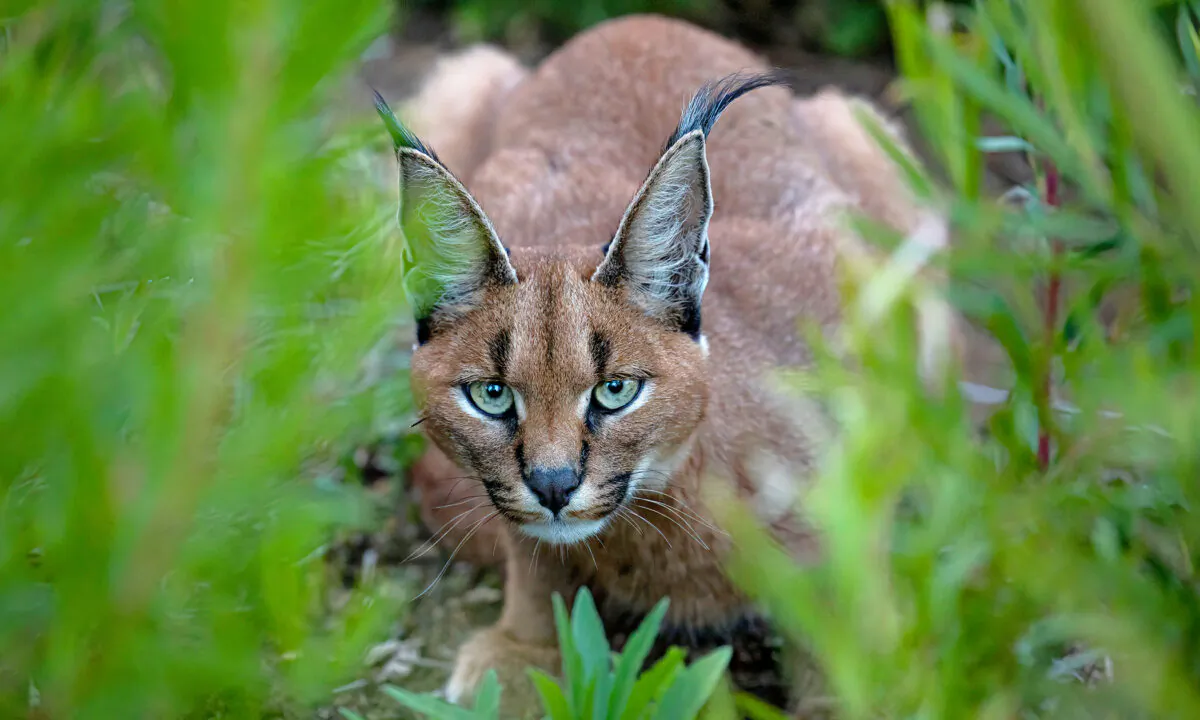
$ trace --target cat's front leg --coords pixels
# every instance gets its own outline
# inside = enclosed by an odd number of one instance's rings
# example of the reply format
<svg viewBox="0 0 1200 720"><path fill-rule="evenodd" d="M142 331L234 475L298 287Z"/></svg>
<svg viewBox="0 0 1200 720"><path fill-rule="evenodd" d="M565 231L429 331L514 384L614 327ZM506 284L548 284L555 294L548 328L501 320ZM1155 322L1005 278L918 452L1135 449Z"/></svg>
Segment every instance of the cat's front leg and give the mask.
<svg viewBox="0 0 1200 720"><path fill-rule="evenodd" d="M502 690L501 699L502 717L525 718L542 717L545 713L528 673L528 668L537 668L553 676L558 674L560 658L557 646L526 642L516 639L500 623L476 633L459 650L452 675L446 687L446 698L459 705L471 705L488 670L495 670Z"/></svg>
<svg viewBox="0 0 1200 720"><path fill-rule="evenodd" d="M506 573L504 606L501 617L496 624L474 634L458 651L453 671L445 690L447 699L457 704L468 705L472 703L488 670L495 670L502 689L502 717L542 717L544 712L528 673L528 668L537 668L553 676L558 675L561 663L557 642L551 597L556 590L566 595L568 588L557 580L561 573L556 559L542 558L541 567L531 561L531 549L524 540L506 536Z"/></svg>

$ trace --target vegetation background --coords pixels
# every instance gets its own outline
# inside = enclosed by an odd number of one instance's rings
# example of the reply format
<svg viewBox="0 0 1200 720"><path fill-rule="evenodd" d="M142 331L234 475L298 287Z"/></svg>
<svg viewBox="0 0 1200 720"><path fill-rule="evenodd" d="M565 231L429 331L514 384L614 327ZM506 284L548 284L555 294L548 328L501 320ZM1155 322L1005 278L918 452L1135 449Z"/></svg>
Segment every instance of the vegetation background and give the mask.
<svg viewBox="0 0 1200 720"><path fill-rule="evenodd" d="M726 519L743 549L730 570L825 667L845 717L1200 717L1200 618L1194 562L1200 470L1199 207L1189 197L1200 184L1199 3L1168 0L981 0L959 3L714 0L424 0L401 6L370 0L6 0L0 8L0 530L0 718L152 718L397 717L404 711L382 687L432 690L446 663L435 651L496 605L495 579L447 564L445 548L396 566L420 541L395 479L418 450L406 385L407 314L400 289L386 138L372 116L347 106L347 84L384 35L452 44L490 38L534 58L582 27L617 14L648 9L682 15L761 47L860 56L899 74L895 99L907 108L929 173L899 154L920 194L954 219L952 250L934 258L914 256L914 242L863 229L895 254L880 273L852 266L844 279L852 302L845 344L858 369L846 372L827 348L816 368L787 376L795 390L826 395L847 427L805 507L828 536L830 555L818 568L795 568L736 507ZM953 301L1003 350L1004 370L973 386L953 372L939 394L923 387L917 369L911 276L922 261L948 270ZM585 614L563 633L583 654L567 687L608 671ZM721 718L734 700L698 673L681 686L715 693L707 712ZM1021 168L1000 191L987 178L999 159L1017 159ZM434 598L408 602L436 577Z"/></svg>

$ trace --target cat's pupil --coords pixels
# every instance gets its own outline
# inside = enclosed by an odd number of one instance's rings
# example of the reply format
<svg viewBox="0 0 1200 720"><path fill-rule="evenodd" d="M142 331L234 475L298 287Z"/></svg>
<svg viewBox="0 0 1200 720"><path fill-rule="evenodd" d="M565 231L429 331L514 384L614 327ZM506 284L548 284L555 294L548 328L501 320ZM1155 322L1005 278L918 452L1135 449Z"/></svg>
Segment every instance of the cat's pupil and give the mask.
<svg viewBox="0 0 1200 720"><path fill-rule="evenodd" d="M612 394L616 395L620 393L623 388L624 381L609 381L607 384L607 390Z"/></svg>
<svg viewBox="0 0 1200 720"><path fill-rule="evenodd" d="M491 383L486 386L485 391L489 398L494 400L500 398L503 393L503 386L497 383Z"/></svg>

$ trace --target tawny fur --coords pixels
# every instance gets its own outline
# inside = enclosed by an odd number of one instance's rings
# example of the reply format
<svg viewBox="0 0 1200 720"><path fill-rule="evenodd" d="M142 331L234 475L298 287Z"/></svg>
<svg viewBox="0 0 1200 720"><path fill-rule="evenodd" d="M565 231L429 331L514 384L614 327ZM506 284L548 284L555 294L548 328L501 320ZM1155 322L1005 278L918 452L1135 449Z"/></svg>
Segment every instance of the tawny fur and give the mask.
<svg viewBox="0 0 1200 720"><path fill-rule="evenodd" d="M811 355L798 330L806 324L833 331L843 313L838 287L839 255L858 242L846 228L846 212L858 210L906 235L931 218L915 204L896 168L861 127L854 112L865 111L899 138L896 128L864 102L830 89L800 100L781 88L760 89L734 102L715 125L706 147L715 207L710 227L711 273L703 297L702 342L653 322L623 293L590 281L627 207L659 156L685 102L700 86L734 72L767 69L760 59L727 40L677 21L641 15L608 22L578 36L514 86L515 64L488 69L494 51L452 59L432 77L414 104L423 109L412 128L442 154L509 247L519 283L482 291L471 312L435 323L433 338L414 353L412 375L426 430L436 444L412 471L426 521L435 529L456 521L448 546L475 532L464 552L477 561L497 560L491 549L497 543L506 562L505 606L501 620L462 647L448 691L454 699L468 696L489 667L510 683L509 701L520 704L526 663L557 671L550 594L589 585L609 612L642 614L664 595L671 595L669 625L699 628L727 626L750 612L747 601L720 570L729 539L713 527L700 500L701 479L725 477L766 516L798 557L815 551L815 541L787 506L799 492L779 494L778 474L801 479L810 473L832 428L819 408L779 394L768 381L771 369L809 364ZM605 477L649 461L638 492L597 537L564 547L541 547L509 522L489 518L494 509L475 480L481 464L512 493L520 492L520 462L549 466L576 463L587 439L587 476L577 493L599 499ZM580 427L575 398L596 379L591 340L597 329L607 342L610 363L639 366L654 378L653 393L643 406L593 435ZM452 392L465 368L495 372L488 342L501 328L507 333L506 381L529 396L520 426L513 437L465 417ZM491 78L471 91L476 101L462 104L460 77ZM448 125L437 98L454 98ZM524 457L513 459L514 436Z"/></svg>

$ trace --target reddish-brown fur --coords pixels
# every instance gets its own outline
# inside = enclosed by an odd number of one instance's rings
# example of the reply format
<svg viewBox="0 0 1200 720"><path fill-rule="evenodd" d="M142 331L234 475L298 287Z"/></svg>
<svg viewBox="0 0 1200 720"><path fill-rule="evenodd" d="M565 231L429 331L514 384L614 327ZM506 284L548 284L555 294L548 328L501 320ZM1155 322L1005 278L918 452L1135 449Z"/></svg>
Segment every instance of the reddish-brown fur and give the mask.
<svg viewBox="0 0 1200 720"><path fill-rule="evenodd" d="M452 698L470 692L487 668L496 668L509 683L508 698L519 706L525 664L557 669L549 594L588 584L612 606L643 613L665 594L671 597L669 624L702 627L721 625L747 612L747 602L719 568L728 537L713 528L699 498L702 477L725 477L749 500L779 492L779 472L803 481L831 429L818 408L776 391L766 377L772 369L807 364L811 356L799 333L804 323L833 331L842 313L837 283L840 252L858 246L843 222L846 211L855 209L908 234L924 219L893 166L855 119L853 108L872 109L833 90L800 100L780 88L760 89L734 102L714 127L706 147L715 207L711 225L711 275L703 299L702 331L709 347L646 317L621 291L590 280L625 211L677 122L684 102L703 84L734 72L765 69L759 59L733 43L680 22L650 16L608 22L577 37L509 91L511 74L480 89L480 110L467 125L415 127L464 183L510 249L518 284L485 288L465 312L434 320L432 338L413 354L412 375L426 430L436 445L412 472L427 522L434 528L458 520L448 544L477 529L467 551L479 561L489 561L494 540L507 560L505 609L498 624L477 634L460 652L450 687ZM578 465L584 440L589 441L584 486L596 502L571 511L584 518L612 514L600 535L563 547L543 547L520 531L521 505L492 507L478 483L457 478L484 473L507 494L522 483L516 444L529 465ZM653 395L635 411L590 433L576 411L577 398L598 381L589 340L598 331L609 344L611 366L636 369L654 379ZM491 377L497 370L487 342L503 329L510 339L504 380L526 398L525 416L514 430L484 423L464 412L457 391L465 376ZM619 509L599 497L613 476L630 470L651 454L659 472L644 474L644 489ZM814 549L808 533L786 511L796 495L764 503L762 510L797 554ZM457 92L434 76L417 102L433 118L439 95ZM492 140L487 152L453 150L468 135ZM510 522L488 516L502 508Z"/></svg>

